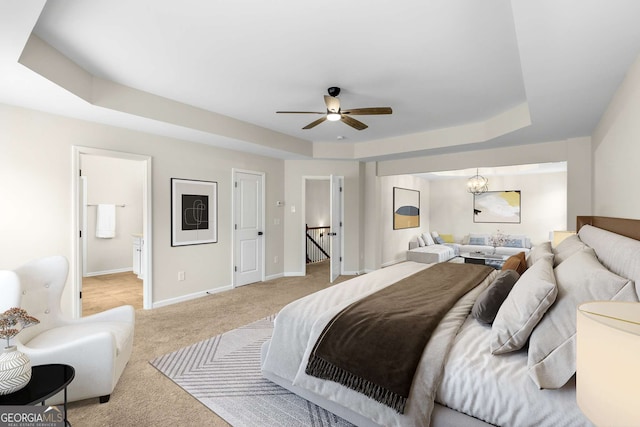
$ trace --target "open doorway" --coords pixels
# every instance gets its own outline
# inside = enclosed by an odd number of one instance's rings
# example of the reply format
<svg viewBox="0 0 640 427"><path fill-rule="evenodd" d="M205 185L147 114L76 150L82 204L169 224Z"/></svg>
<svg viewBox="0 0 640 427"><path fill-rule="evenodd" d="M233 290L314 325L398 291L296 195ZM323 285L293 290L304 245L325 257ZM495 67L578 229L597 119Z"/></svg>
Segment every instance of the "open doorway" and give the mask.
<svg viewBox="0 0 640 427"><path fill-rule="evenodd" d="M342 257L344 228L343 223L343 207L342 177L332 176L325 176L321 177L303 177L304 199L304 215L305 223L304 227L305 275L309 266L316 270L320 268L329 272L330 282L334 282L342 273L343 267Z"/></svg>
<svg viewBox="0 0 640 427"><path fill-rule="evenodd" d="M131 305L135 308L151 308L150 245L151 230L149 213L150 197L150 157L132 154L78 147L74 147L74 171L77 193L74 199L74 209L78 240L74 248L72 273L74 290L74 313L78 316L87 315L125 304Z"/></svg>

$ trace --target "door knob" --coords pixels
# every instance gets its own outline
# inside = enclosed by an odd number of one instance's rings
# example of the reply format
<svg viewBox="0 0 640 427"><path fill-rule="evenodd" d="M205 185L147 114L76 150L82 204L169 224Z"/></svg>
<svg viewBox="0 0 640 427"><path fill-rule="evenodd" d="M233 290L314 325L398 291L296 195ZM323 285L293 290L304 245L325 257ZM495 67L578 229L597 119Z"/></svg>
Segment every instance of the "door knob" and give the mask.
<svg viewBox="0 0 640 427"><path fill-rule="evenodd" d="M263 232L262 231L258 231L258 236L262 236L263 234Z"/></svg>

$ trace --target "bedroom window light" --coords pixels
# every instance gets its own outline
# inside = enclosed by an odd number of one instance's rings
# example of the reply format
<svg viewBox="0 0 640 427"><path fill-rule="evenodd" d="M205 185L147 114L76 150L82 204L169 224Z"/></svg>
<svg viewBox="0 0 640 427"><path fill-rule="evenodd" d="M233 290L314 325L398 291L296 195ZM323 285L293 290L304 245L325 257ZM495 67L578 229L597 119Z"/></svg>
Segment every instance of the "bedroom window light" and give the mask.
<svg viewBox="0 0 640 427"><path fill-rule="evenodd" d="M577 322L576 389L577 403L584 414L597 426L624 425L636 425L640 417L640 406L637 401L637 390L640 383L640 365L637 358L640 353L640 303L602 301L582 304L578 309Z"/></svg>
<svg viewBox="0 0 640 427"><path fill-rule="evenodd" d="M467 192L474 194L480 194L488 191L488 179L484 177L479 175L478 168L476 171L476 175L469 178L467 182Z"/></svg>

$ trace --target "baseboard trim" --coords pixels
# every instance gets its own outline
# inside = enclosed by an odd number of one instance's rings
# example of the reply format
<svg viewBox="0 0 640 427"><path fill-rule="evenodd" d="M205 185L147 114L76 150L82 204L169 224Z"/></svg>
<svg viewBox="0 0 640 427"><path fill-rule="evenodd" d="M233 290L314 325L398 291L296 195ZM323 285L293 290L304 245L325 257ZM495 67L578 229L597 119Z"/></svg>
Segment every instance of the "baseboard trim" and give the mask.
<svg viewBox="0 0 640 427"><path fill-rule="evenodd" d="M301 272L285 272L284 275L284 277L292 277L305 276L305 273Z"/></svg>
<svg viewBox="0 0 640 427"><path fill-rule="evenodd" d="M126 267L126 268L115 269L102 271L86 273L87 274L83 277L91 277L105 275L118 273L127 272L132 272L134 268L130 267Z"/></svg>
<svg viewBox="0 0 640 427"><path fill-rule="evenodd" d="M155 302L152 304L152 308L157 308L191 300L226 291L234 289L233 285L222 286L224 287L214 288L206 291L202 291L177 297Z"/></svg>
<svg viewBox="0 0 640 427"><path fill-rule="evenodd" d="M383 263L381 265L382 268L397 264L406 261L406 259L396 259L398 260L394 260Z"/></svg>
<svg viewBox="0 0 640 427"><path fill-rule="evenodd" d="M271 280L284 277L284 273L276 273L278 274L269 275L265 277L265 281Z"/></svg>

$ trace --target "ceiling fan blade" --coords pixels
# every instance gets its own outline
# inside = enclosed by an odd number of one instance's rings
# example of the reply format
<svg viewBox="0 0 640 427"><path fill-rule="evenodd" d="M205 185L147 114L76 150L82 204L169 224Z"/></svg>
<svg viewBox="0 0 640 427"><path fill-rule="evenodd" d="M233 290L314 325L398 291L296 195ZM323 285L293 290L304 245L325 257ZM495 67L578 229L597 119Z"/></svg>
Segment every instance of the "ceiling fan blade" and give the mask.
<svg viewBox="0 0 640 427"><path fill-rule="evenodd" d="M310 129L314 127L327 120L326 117L327 116L325 116L318 119L302 128L303 129Z"/></svg>
<svg viewBox="0 0 640 427"><path fill-rule="evenodd" d="M359 108L342 111L343 114L356 115L375 115L392 114L392 109L389 107L371 107L369 108Z"/></svg>
<svg viewBox="0 0 640 427"><path fill-rule="evenodd" d="M328 111L338 113L340 110L340 102L338 98L332 96L324 95L325 105L326 103L327 109Z"/></svg>
<svg viewBox="0 0 640 427"><path fill-rule="evenodd" d="M277 111L276 113L298 114L326 114L326 112L319 112L301 111Z"/></svg>
<svg viewBox="0 0 640 427"><path fill-rule="evenodd" d="M358 130L363 130L369 127L365 124L353 118L348 116L342 115L341 120L341 121L350 126Z"/></svg>

